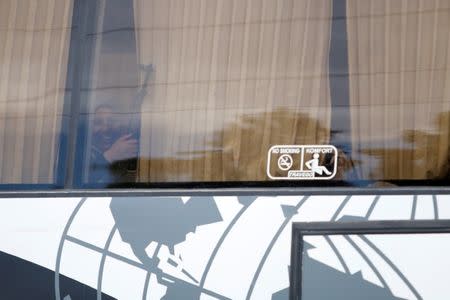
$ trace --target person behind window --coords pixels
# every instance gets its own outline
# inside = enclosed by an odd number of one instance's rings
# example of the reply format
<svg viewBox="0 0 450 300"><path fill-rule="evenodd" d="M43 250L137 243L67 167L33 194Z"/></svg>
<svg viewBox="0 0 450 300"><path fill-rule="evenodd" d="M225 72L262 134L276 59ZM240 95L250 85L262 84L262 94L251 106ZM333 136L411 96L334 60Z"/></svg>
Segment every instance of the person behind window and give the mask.
<svg viewBox="0 0 450 300"><path fill-rule="evenodd" d="M123 133L116 119L115 121L113 110L111 106L104 104L99 106L95 109L92 130L92 143L90 157L89 183L111 183L120 181L121 173L126 172L126 164L120 164L120 162L137 157L138 140L130 133Z"/></svg>

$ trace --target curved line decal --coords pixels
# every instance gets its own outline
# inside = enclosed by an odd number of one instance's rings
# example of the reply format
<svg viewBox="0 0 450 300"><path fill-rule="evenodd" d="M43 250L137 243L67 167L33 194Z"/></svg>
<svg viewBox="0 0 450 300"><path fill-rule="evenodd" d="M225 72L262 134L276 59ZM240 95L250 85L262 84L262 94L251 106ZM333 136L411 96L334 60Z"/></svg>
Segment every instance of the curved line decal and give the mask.
<svg viewBox="0 0 450 300"><path fill-rule="evenodd" d="M366 220L370 220L369 219L375 208L380 198L380 195L377 195L373 201L366 214L365 217Z"/></svg>
<svg viewBox="0 0 450 300"><path fill-rule="evenodd" d="M439 218L439 211L438 206L437 199L436 195L432 195L433 202L434 218L436 220L440 219Z"/></svg>
<svg viewBox="0 0 450 300"><path fill-rule="evenodd" d="M292 212L287 216L286 217L285 221L283 222L271 241L264 254L258 266L249 288L246 298L248 300L251 296L257 280L264 265L270 253L276 242L287 225L290 224L291 219L293 218L301 207L310 197L306 196L307 197L303 197L295 207L293 207Z"/></svg>
<svg viewBox="0 0 450 300"><path fill-rule="evenodd" d="M411 210L411 214L410 219L413 220L414 220L415 214L416 214L417 204L417 195L414 195L413 200L413 202Z"/></svg>
<svg viewBox="0 0 450 300"><path fill-rule="evenodd" d="M206 279L206 278L214 260L219 250L226 238L229 233L240 218L251 205L254 201L245 201L247 197L237 197L243 205L243 206L231 221L221 236L221 237L217 243L210 257L203 273L200 281L199 288L202 289L205 283ZM241 200L245 200L243 201L241 202ZM250 197L253 198L255 197Z"/></svg>
<svg viewBox="0 0 450 300"><path fill-rule="evenodd" d="M346 273L350 274L350 271L341 254L329 236L324 236L325 239L334 252L339 261L344 269ZM330 221L335 222L340 214L346 206L350 200L352 196L347 196L340 205L333 216L332 217Z"/></svg>
<svg viewBox="0 0 450 300"><path fill-rule="evenodd" d="M114 225L111 230L107 240L104 247L104 251L102 251L102 255L100 263L99 270L97 285L97 300L101 300L102 298L101 294L102 288L102 280L104 271L104 267L107 255L107 250L108 252L113 237L117 229L117 225Z"/></svg>
<svg viewBox="0 0 450 300"><path fill-rule="evenodd" d="M328 243L334 252L342 266L347 274L351 274L349 268L345 262L344 258L343 257L336 246L333 242L329 236L324 236L325 239Z"/></svg>
<svg viewBox="0 0 450 300"><path fill-rule="evenodd" d="M143 291L142 300L146 300L148 291L148 287L150 283L149 280L150 282L150 277L152 273L148 271L146 275L146 277L144 283L144 287Z"/></svg>
<svg viewBox="0 0 450 300"><path fill-rule="evenodd" d="M407 278L400 270L383 252L374 244L366 237L363 235L358 235L363 241L381 257L394 271L404 282L410 289L413 294L420 300L423 299L422 297Z"/></svg>
<svg viewBox="0 0 450 300"><path fill-rule="evenodd" d="M84 203L87 199L88 198L82 198L74 210L69 218L68 222L67 222L61 237L60 243L58 249L56 262L55 267L55 296L56 300L60 300L61 298L60 292L59 277L59 273L61 257L64 244L64 242L66 239L68 231L76 215Z"/></svg>
<svg viewBox="0 0 450 300"><path fill-rule="evenodd" d="M372 262L357 244L347 235L343 235L343 236L353 247L360 255L369 266L377 277L378 279L381 283L384 288L388 288L392 291L378 270Z"/></svg>

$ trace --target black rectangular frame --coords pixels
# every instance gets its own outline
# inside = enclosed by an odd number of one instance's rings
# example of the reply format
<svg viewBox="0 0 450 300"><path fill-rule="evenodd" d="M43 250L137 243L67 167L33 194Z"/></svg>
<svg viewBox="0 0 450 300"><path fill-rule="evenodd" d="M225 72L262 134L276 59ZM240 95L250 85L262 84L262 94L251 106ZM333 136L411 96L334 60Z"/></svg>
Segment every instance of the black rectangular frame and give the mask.
<svg viewBox="0 0 450 300"><path fill-rule="evenodd" d="M379 234L421 234L444 233L450 233L450 220L410 220L406 221L375 221L341 222L293 222L292 227L291 262L290 277L289 300L301 300L302 295L301 290L302 275L303 237L314 235L340 235Z"/></svg>

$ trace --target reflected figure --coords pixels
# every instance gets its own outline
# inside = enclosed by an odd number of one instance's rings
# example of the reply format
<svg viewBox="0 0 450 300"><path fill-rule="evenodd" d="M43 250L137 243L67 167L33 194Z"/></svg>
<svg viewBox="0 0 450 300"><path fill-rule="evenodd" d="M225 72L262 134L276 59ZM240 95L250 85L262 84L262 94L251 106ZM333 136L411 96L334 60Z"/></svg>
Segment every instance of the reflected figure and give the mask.
<svg viewBox="0 0 450 300"><path fill-rule="evenodd" d="M269 112L258 112L236 115L234 119L222 125L209 135L205 135L205 139L196 144L192 138L193 150L179 151L173 156L154 155L149 149L142 149L139 161L141 168L139 172L139 182L205 182L242 181L263 182L270 181L266 174L267 160L267 153L272 145L328 145L333 139L334 131L325 125L325 121L312 117L304 112L296 112L282 107ZM334 145L338 148L337 171L333 181L341 181L346 185L352 185L358 178L354 167L360 163L354 160L351 154L344 146ZM176 141L177 147L188 140L189 134L194 135L195 132L188 132L174 138L169 136L161 143L166 143L166 149L172 147L171 141ZM334 155L322 155L319 159L319 165L325 167L328 171L334 169ZM301 185L306 182L298 180L296 184ZM150 132L149 127L145 131Z"/></svg>
<svg viewBox="0 0 450 300"><path fill-rule="evenodd" d="M336 175L332 178L335 180L341 180L349 182L354 182L360 179L356 171L355 166L359 164L359 162L355 160L341 148L337 147L338 148ZM326 154L321 163L323 165L329 170L333 169L335 161L334 155Z"/></svg>
<svg viewBox="0 0 450 300"><path fill-rule="evenodd" d="M136 138L131 133L122 133L119 125L115 119L112 107L104 104L97 107L94 114L92 133L92 143L90 156L89 183L108 183L115 182L120 173L126 172L126 166L122 166L117 163L137 156L138 142Z"/></svg>
<svg viewBox="0 0 450 300"><path fill-rule="evenodd" d="M397 185L411 185L411 179L416 184L421 181L429 185L446 185L450 176L450 149L449 145L450 135L450 112L441 112L434 117L434 127L427 130L415 129L404 129L396 142L385 140L383 144L365 146L358 149L358 153L367 160L371 157L377 160L376 166L364 175L370 179L383 179L374 187L383 187ZM367 162L362 160L364 166Z"/></svg>

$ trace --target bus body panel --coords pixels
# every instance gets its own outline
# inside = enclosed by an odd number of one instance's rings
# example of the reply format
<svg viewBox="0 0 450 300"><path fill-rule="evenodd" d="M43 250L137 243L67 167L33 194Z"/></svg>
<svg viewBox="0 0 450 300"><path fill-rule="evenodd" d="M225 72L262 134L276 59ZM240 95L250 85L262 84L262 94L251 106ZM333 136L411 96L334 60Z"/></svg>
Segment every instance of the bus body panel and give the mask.
<svg viewBox="0 0 450 300"><path fill-rule="evenodd" d="M9 295L8 299L18 299L30 292L34 299L67 299L235 299L288 299L291 256L292 224L298 222L359 222L389 220L415 221L424 220L444 220L450 217L450 195L349 195L215 196L138 196L34 198L0 198L0 247L4 278L0 294ZM390 296L385 299L416 299L418 294L424 299L445 299L450 293L445 274L450 264L444 256L450 248L450 238L443 234L439 240L430 238L428 244L411 244L410 255L397 257L393 241L379 242L376 246L358 241L348 244L321 237L308 239L307 257L324 277L316 279L325 287L333 285L333 279L368 293L380 292ZM431 281L429 276L433 273L442 274ZM417 263L418 255L423 259L423 263ZM439 247L430 247L437 240Z"/></svg>

